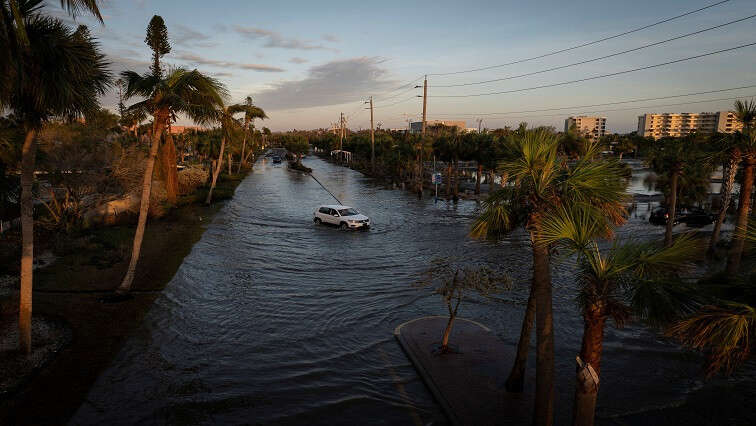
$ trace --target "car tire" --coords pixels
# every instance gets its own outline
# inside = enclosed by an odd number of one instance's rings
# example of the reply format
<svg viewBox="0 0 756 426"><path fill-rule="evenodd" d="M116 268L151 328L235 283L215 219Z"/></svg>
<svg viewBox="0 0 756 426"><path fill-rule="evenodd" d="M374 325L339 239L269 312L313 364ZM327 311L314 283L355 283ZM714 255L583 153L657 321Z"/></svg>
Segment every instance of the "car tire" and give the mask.
<svg viewBox="0 0 756 426"><path fill-rule="evenodd" d="M347 223L345 222L341 222L340 225L340 229L343 230L348 230L349 228Z"/></svg>
<svg viewBox="0 0 756 426"><path fill-rule="evenodd" d="M316 217L317 218L313 218L315 219L313 220L316 225L317 225L321 224L321 220L320 219Z"/></svg>

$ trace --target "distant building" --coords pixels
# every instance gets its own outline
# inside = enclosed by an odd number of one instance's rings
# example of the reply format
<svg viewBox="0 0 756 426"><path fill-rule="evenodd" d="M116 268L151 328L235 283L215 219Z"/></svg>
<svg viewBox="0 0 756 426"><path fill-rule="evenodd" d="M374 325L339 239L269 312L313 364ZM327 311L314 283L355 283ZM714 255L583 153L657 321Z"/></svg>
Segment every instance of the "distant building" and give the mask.
<svg viewBox="0 0 756 426"><path fill-rule="evenodd" d="M705 133L710 134L715 132L726 133L732 133L742 129L742 124L736 118L733 111L719 111L717 112L645 114L638 117L638 135L655 139L666 137L679 137L694 133Z"/></svg>
<svg viewBox="0 0 756 426"><path fill-rule="evenodd" d="M596 139L600 138L606 134L606 117L572 116L565 120L564 132L568 132L570 128L574 125L579 133L590 139Z"/></svg>
<svg viewBox="0 0 756 426"><path fill-rule="evenodd" d="M426 127L429 128L429 127L441 125L449 127L457 127L459 130L464 132L467 127L465 121L455 120L426 120ZM417 122L410 122L410 133L422 133L422 121Z"/></svg>
<svg viewBox="0 0 756 426"><path fill-rule="evenodd" d="M174 135L178 134L182 134L187 132L190 131L199 131L204 130L204 129L198 126L185 126L171 125L170 128L170 133Z"/></svg>

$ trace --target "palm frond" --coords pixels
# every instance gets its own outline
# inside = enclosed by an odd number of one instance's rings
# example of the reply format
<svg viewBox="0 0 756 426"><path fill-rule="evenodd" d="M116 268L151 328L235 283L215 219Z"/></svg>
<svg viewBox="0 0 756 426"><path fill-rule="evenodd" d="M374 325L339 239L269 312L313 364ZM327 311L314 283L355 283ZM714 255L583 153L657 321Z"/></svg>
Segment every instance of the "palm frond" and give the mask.
<svg viewBox="0 0 756 426"><path fill-rule="evenodd" d="M720 371L730 372L750 355L756 334L756 309L749 305L733 303L725 303L720 305L709 305L687 318L678 322L667 331L668 335L677 338L684 344L692 348L708 352L708 369L710 376Z"/></svg>

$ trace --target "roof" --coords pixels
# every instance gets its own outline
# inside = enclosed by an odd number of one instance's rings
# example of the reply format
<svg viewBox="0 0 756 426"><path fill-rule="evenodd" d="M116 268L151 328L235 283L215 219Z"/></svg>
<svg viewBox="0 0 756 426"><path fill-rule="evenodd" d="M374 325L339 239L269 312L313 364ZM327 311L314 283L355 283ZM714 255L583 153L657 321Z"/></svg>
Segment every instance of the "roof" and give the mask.
<svg viewBox="0 0 756 426"><path fill-rule="evenodd" d="M327 208L338 209L351 208L353 207L342 205L321 205L317 208L325 207Z"/></svg>

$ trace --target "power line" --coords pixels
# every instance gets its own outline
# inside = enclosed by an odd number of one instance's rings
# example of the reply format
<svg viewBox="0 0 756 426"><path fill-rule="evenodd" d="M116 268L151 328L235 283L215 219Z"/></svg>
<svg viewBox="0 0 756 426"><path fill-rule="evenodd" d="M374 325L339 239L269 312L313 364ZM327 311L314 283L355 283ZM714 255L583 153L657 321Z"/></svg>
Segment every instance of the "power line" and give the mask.
<svg viewBox="0 0 756 426"><path fill-rule="evenodd" d="M385 108L389 107L402 103L406 102L410 100L415 99L418 97L414 95L413 96L400 101L396 102L386 105L375 106L374 108Z"/></svg>
<svg viewBox="0 0 756 426"><path fill-rule="evenodd" d="M567 109L588 108L603 106L619 105L629 103L641 102L676 98L699 95L725 92L750 88L755 88L756 84L738 87L683 94L649 98L642 98L620 101L604 103L584 105L560 107L541 109L517 111L477 113L444 113L434 114L437 116L490 116L514 114L542 112L555 111Z"/></svg>
<svg viewBox="0 0 756 426"><path fill-rule="evenodd" d="M643 105L625 108L584 111L573 113L573 115L591 114L611 112L634 110L641 109L666 107L687 105L704 103L730 100L734 100L752 97L756 97L756 93L752 95L745 95L734 97L711 99L671 104L665 104ZM507 118L505 117L514 118L537 117L546 117L563 116L568 113L564 112L563 113L555 114L520 115L518 116L512 115L504 117L498 117L501 118Z"/></svg>
<svg viewBox="0 0 756 426"><path fill-rule="evenodd" d="M599 43L633 33L662 24L723 4L729 2L729 0L723 0L695 10L691 11L647 25L604 38L567 48L554 51L548 53L503 64L489 66L459 71L452 72L428 74L430 76L442 76L451 75L474 72L503 67L526 62L558 54Z"/></svg>
<svg viewBox="0 0 756 426"><path fill-rule="evenodd" d="M484 84L514 79L530 76L576 66L598 61L625 54L656 46L713 30L754 18L756 14L711 27L675 37L634 48L599 57L564 65L549 68L537 71L517 75L494 79L475 82L443 85L433 85L428 87L439 88L446 88L468 86Z"/></svg>
<svg viewBox="0 0 756 426"><path fill-rule="evenodd" d="M725 49L715 51L689 57L666 62L617 72L593 76L579 79L556 83L525 88L494 92L483 93L462 95L429 95L429 97L444 98L458 98L484 96L521 92L539 89L566 85L603 78L631 73L633 72L656 68L663 66L687 61L717 54L736 50L756 45L756 42Z"/></svg>
<svg viewBox="0 0 756 426"><path fill-rule="evenodd" d="M421 76L413 80L387 92L382 96L384 96L402 89L409 87L409 89L413 89L416 82L424 78L426 76L422 75ZM384 98L376 97L376 100L380 100L384 101L395 97L399 95L395 95L388 98Z"/></svg>

